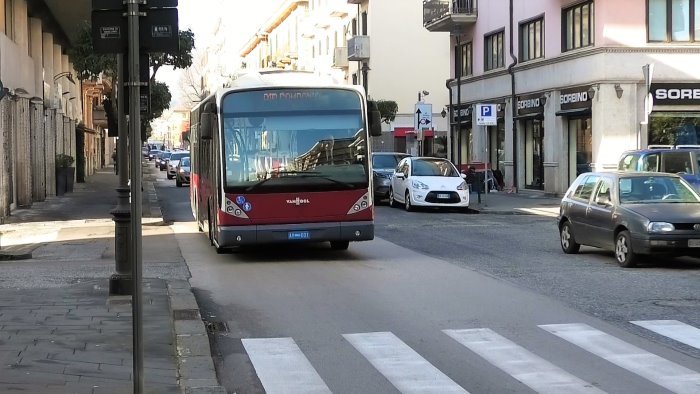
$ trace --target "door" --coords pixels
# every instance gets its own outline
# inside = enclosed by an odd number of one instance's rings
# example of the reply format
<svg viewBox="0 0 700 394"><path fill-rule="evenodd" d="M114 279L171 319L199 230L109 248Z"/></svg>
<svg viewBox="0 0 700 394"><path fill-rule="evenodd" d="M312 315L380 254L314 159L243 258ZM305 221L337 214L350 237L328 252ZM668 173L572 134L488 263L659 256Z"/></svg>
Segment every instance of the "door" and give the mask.
<svg viewBox="0 0 700 394"><path fill-rule="evenodd" d="M591 234L592 230L586 219L587 212L590 206L589 204L595 187L600 177L595 175L590 175L583 179L576 189L567 203L567 210L569 219L572 225L575 241L581 244L591 245Z"/></svg>
<svg viewBox="0 0 700 394"><path fill-rule="evenodd" d="M394 199L398 202L405 203L404 197L407 187L408 183L409 169L409 159L403 159L398 165L396 170L394 176L392 176L392 188ZM403 177L396 176L400 173Z"/></svg>
<svg viewBox="0 0 700 394"><path fill-rule="evenodd" d="M607 178L601 178L596 187L593 197L587 210L586 221L587 226L590 230L590 238L592 245L607 249L612 249L614 245L614 231L615 223L614 219L613 188L612 181Z"/></svg>

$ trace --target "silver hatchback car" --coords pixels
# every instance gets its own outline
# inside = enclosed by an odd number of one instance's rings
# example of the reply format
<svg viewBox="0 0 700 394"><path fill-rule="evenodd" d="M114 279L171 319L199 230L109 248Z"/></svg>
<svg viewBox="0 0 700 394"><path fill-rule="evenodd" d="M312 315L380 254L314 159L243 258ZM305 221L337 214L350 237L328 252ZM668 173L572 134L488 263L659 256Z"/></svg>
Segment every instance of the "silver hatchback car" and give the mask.
<svg viewBox="0 0 700 394"><path fill-rule="evenodd" d="M700 256L700 196L687 181L675 174L652 172L631 173L627 172L582 173L568 189L561 202L558 224L561 248L566 254L577 253L581 245L587 245L612 250L619 265L623 267L633 267L644 255L691 256Z"/></svg>

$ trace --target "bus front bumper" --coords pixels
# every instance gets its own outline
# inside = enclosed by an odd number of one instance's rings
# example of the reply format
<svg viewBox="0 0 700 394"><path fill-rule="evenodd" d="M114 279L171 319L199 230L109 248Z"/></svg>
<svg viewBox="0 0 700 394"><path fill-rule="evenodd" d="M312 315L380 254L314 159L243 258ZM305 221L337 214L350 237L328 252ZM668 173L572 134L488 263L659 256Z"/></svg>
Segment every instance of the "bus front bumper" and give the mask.
<svg viewBox="0 0 700 394"><path fill-rule="evenodd" d="M292 243L338 241L365 241L374 239L374 223L369 221L356 221L350 222L303 223L297 224L262 225L238 226L221 226L217 238L220 247L230 247L248 245L275 243Z"/></svg>

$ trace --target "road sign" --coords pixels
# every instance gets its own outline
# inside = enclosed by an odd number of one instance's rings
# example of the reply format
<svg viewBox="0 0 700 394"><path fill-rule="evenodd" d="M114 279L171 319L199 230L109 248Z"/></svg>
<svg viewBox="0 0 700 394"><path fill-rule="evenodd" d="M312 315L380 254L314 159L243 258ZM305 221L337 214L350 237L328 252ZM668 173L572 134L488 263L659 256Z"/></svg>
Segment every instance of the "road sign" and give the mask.
<svg viewBox="0 0 700 394"><path fill-rule="evenodd" d="M497 125L497 104L477 104L477 125L493 126Z"/></svg>
<svg viewBox="0 0 700 394"><path fill-rule="evenodd" d="M432 104L419 102L415 104L414 117L414 131L430 129L433 127L432 122Z"/></svg>

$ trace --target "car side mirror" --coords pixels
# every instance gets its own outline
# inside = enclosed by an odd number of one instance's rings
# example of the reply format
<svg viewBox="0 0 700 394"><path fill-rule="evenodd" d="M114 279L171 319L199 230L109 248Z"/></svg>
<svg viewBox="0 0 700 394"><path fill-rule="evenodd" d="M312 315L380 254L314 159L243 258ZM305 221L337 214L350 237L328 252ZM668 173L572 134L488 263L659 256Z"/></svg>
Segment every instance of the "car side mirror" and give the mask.
<svg viewBox="0 0 700 394"><path fill-rule="evenodd" d="M405 179L405 177L404 173L398 172L396 173L395 174L396 178L401 179Z"/></svg>
<svg viewBox="0 0 700 394"><path fill-rule="evenodd" d="M460 173L461 178L466 179L467 175L464 173Z"/></svg>

